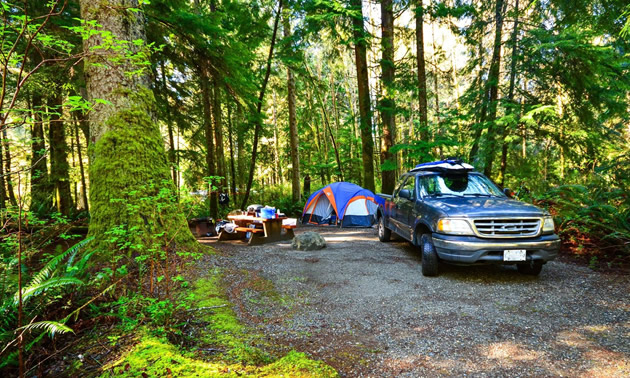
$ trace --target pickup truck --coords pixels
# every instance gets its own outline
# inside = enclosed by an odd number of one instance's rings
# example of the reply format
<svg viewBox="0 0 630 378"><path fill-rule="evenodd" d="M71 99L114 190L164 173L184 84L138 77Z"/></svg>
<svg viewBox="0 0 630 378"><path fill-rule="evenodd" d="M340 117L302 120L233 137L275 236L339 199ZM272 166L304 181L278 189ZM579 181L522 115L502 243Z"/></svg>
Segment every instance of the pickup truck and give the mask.
<svg viewBox="0 0 630 378"><path fill-rule="evenodd" d="M463 265L488 263L503 264L515 264L521 274L537 275L541 272L543 264L555 258L560 247L560 239L554 232L554 223L549 213L535 206L511 198L484 175L475 171L472 166L456 159L422 164L401 176L392 195L379 194L387 200L377 211L378 235L380 242L388 242L393 232L420 248L422 257L422 273L426 276L437 276L439 261Z"/></svg>

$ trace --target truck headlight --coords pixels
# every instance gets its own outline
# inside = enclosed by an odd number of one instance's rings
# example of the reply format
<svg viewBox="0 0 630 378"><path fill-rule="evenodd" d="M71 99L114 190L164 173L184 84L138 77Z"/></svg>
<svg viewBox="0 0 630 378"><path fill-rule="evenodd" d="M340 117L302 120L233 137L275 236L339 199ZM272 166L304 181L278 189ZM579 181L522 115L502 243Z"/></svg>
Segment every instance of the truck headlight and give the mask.
<svg viewBox="0 0 630 378"><path fill-rule="evenodd" d="M555 229L555 227L553 219L551 216L546 216L544 219L543 227L542 232L545 233L553 233Z"/></svg>
<svg viewBox="0 0 630 378"><path fill-rule="evenodd" d="M437 227L437 231L443 233L447 234L466 235L474 235L474 234L467 220L461 219L455 219L443 218L438 221Z"/></svg>

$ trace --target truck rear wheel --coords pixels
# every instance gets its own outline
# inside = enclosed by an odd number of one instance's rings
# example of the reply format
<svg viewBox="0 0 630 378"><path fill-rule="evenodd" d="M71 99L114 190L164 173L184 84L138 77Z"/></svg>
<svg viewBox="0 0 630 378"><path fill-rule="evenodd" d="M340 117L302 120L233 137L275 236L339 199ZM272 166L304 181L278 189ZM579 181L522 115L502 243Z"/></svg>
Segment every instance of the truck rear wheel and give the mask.
<svg viewBox="0 0 630 378"><path fill-rule="evenodd" d="M391 236L391 230L390 230L385 226L384 222L384 218L385 217L381 216L378 221L378 236L380 241L383 242L387 242L390 240Z"/></svg>
<svg viewBox="0 0 630 378"><path fill-rule="evenodd" d="M522 264L518 264L517 267L519 273L527 275L531 275L535 276L539 275L542 269L543 265L542 261L538 260L534 261L532 261Z"/></svg>
<svg viewBox="0 0 630 378"><path fill-rule="evenodd" d="M420 241L420 246L422 250L422 261L421 265L422 269L422 274L425 276L438 276L438 266L439 260L434 246L432 242L432 238L430 234L423 234Z"/></svg>

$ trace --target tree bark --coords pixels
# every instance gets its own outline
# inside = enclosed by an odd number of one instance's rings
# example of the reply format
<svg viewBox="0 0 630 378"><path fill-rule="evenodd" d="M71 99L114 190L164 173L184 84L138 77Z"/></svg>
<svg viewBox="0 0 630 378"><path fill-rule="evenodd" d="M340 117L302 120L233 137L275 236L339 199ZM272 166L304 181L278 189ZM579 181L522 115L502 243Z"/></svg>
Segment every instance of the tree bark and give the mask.
<svg viewBox="0 0 630 378"><path fill-rule="evenodd" d="M4 163L3 152L3 144L0 140L0 209L6 208L7 197L6 188L6 181L9 177L5 174L3 161Z"/></svg>
<svg viewBox="0 0 630 378"><path fill-rule="evenodd" d="M488 94L487 90L487 86L484 82L483 77L484 72L483 65L483 34L479 36L477 57L479 62L479 69L478 74L475 80L475 84L477 88L482 88L479 92L477 107L481 109L477 114L476 121L474 124L476 127L472 145L469 154L469 162L474 165L476 160L483 130L483 123L485 123L487 99Z"/></svg>
<svg viewBox="0 0 630 378"><path fill-rule="evenodd" d="M275 165L275 176L278 184L282 184L283 180L283 176L282 167L279 151L279 146L278 123L278 117L277 100L276 93L274 90L273 95L273 105L272 110L273 122L274 144L273 149Z"/></svg>
<svg viewBox="0 0 630 378"><path fill-rule="evenodd" d="M6 128L3 128L2 133L2 143L4 146L5 177L7 188L6 190L8 198L12 206L17 207L17 198L16 200L12 179L13 175L11 174L12 170L12 159L10 151L10 147Z"/></svg>
<svg viewBox="0 0 630 378"><path fill-rule="evenodd" d="M50 159L50 181L53 188L54 198L54 204L57 212L65 216L70 216L73 211L73 201L71 193L71 187L69 175L68 150L68 145L66 140L65 125L62 119L62 110L63 96L59 93L48 99L48 105L50 113L49 121Z"/></svg>
<svg viewBox="0 0 630 378"><path fill-rule="evenodd" d="M221 89L216 78L213 78L213 91L214 93L212 110L213 116L215 139L215 153L217 169L217 175L220 176L218 188L219 192L223 192L226 187L226 177L227 175L225 167L223 135L223 127L221 97Z"/></svg>
<svg viewBox="0 0 630 378"><path fill-rule="evenodd" d="M261 116L263 101L271 70L271 64L273 56L273 52L276 40L278 26L282 10L282 0L279 0L277 13L275 18L271 42L270 45L265 74L258 99L254 135L251 160L246 190L243 198L241 208L246 208L246 203L247 203L253 182L253 177L255 171L259 136L262 129L262 123Z"/></svg>
<svg viewBox="0 0 630 378"><path fill-rule="evenodd" d="M424 10L422 4L422 0L415 0L416 50L417 67L418 87L418 97L420 121L420 134L421 140L425 143L429 144L428 117L427 90L424 48L423 21ZM428 156L428 148L424 150L424 154Z"/></svg>
<svg viewBox="0 0 630 378"><path fill-rule="evenodd" d="M510 72L508 96L508 102L509 106L506 113L511 115L514 111L514 95L517 71L516 73L517 65L517 55L519 12L519 0L516 0L514 7L514 23L511 38L511 43L512 47L511 56ZM498 181L502 187L505 183L505 177L507 166L508 149L509 145L506 139L509 135L510 127L506 126L503 131L502 138L502 147L501 156L500 175Z"/></svg>
<svg viewBox="0 0 630 378"><path fill-rule="evenodd" d="M164 102L166 109L165 113L166 115L166 121L168 133L169 142L168 159L171 166L171 175L174 183L177 189L179 189L178 184L178 170L176 158L176 154L174 138L174 134L172 120L170 114L171 111L169 101L169 93L167 84L166 80L166 76L164 60L161 60L160 63L162 84L162 88L164 96Z"/></svg>
<svg viewBox="0 0 630 378"><path fill-rule="evenodd" d="M89 211L89 202L88 200L87 189L85 171L83 161L83 157L81 143L79 133L79 122L75 119L74 135L76 143L79 163L80 172L82 205L82 209L85 211Z"/></svg>
<svg viewBox="0 0 630 378"><path fill-rule="evenodd" d="M236 129L237 133L236 137L237 163L236 161L237 174L237 178L235 181L236 187L240 196L240 192L243 188L244 181L243 178L245 170L244 162L245 158L244 152L245 152L244 130L242 128L242 121L243 117L242 116L243 110L240 104L237 104L237 121L238 123Z"/></svg>
<svg viewBox="0 0 630 378"><path fill-rule="evenodd" d="M90 133L90 184L91 218L88 234L94 238L93 247L102 252L103 257L109 257L114 253L120 253L119 249L112 245L107 234L115 226L135 231L129 236L131 243L158 245L168 251L197 250L198 246L188 227L185 219L175 201L158 197L163 189L175 190L172 180L162 137L154 115L155 100L149 88L149 78L146 71L132 75L125 73L138 70L137 65L121 56L117 51L99 49L100 54L92 56L86 61L85 70L86 84L89 100L100 99L107 101L111 104L97 104L89 115ZM131 53L137 53L141 49L132 41L146 41L143 12L129 10L139 7L138 0L80 0L82 20L99 24L116 39L126 41ZM84 43L84 47L88 52L101 46L102 38L98 35L91 35ZM154 201L144 201L148 197L160 202L160 207ZM114 63L112 57L118 58Z"/></svg>
<svg viewBox="0 0 630 378"><path fill-rule="evenodd" d="M505 5L505 0L497 0L495 11L495 35L492 59L488 76L489 93L488 112L488 128L486 138L486 155L484 170L484 174L490 178L492 172L496 143L496 127L495 123L497 115L498 90L501 59L501 50L502 34Z"/></svg>
<svg viewBox="0 0 630 378"><path fill-rule="evenodd" d="M375 192L374 167L374 143L372 137L372 118L367 59L367 33L364 26L361 0L350 0L351 9L357 14L352 18L355 53L355 62L357 74L357 81L360 122L360 129L362 144L363 178L363 187L369 190Z"/></svg>
<svg viewBox="0 0 630 378"><path fill-rule="evenodd" d="M380 156L381 162L382 192L388 194L393 194L396 177L396 170L386 166L388 164L396 166L396 161L394 155L389 151L393 145L394 135L396 129L395 116L396 112L394 99L395 95L394 81L395 77L394 50L394 21L392 0L381 0L382 37L381 39L382 55L381 64L382 72L383 94L381 101L380 110L382 121L382 135Z"/></svg>
<svg viewBox="0 0 630 378"><path fill-rule="evenodd" d="M41 114L42 110L42 97L38 94L34 94L32 98L32 116L34 123L31 128L31 199L30 210L39 216L47 215L52 207L52 199L47 164L47 156L44 132L43 119Z"/></svg>
<svg viewBox="0 0 630 378"><path fill-rule="evenodd" d="M215 220L218 216L218 196L216 191L213 187L217 184L215 178L217 175L215 158L214 131L212 119L212 99L209 74L208 69L205 63L205 58L199 58L202 62L199 71L199 77L202 95L202 103L204 116L203 121L204 133L206 141L206 175L211 178L208 189L209 214Z"/></svg>
<svg viewBox="0 0 630 378"><path fill-rule="evenodd" d="M296 90L295 85L295 79L291 68L287 65L287 97L289 117L289 136L291 160L292 167L291 172L292 198L292 202L299 202L301 198L300 181L300 170L299 143L299 139L297 127L296 106L295 94ZM284 37L287 38L291 36L290 23L290 19L288 11L286 9L283 19L283 27Z"/></svg>
<svg viewBox="0 0 630 378"><path fill-rule="evenodd" d="M438 88L439 86L439 70L437 58L437 49L435 41L435 18L432 21L432 46L433 52L432 56L434 92L435 110L437 130L436 131L437 137L432 138L435 140L440 140L440 144L436 145L436 152L440 159L444 159L443 153L442 144L442 134L440 113L439 94Z"/></svg>
<svg viewBox="0 0 630 378"><path fill-rule="evenodd" d="M228 133L230 153L230 164L231 174L230 180L231 190L230 192L233 197L232 201L236 201L235 195L236 191L236 172L234 159L235 159L234 151L233 128L233 123L232 119L231 106L228 104L227 108L228 112Z"/></svg>

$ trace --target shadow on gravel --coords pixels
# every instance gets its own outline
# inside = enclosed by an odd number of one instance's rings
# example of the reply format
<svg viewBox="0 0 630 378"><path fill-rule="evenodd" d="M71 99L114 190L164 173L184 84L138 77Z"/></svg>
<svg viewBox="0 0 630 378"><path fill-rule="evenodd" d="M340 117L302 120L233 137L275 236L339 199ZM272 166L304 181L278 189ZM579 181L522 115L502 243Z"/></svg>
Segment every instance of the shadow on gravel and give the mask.
<svg viewBox="0 0 630 378"><path fill-rule="evenodd" d="M464 266L456 265L440 262L439 269L439 277L447 278L455 280L466 281L473 280L477 282L481 281L489 283L507 283L511 282L518 283L538 281L541 277L523 275L518 272L515 265L502 265L488 264L468 266ZM421 256L419 248L412 245L408 241L396 241L391 243L403 250L408 258L417 261L419 271L421 267ZM546 267L544 267L541 276L544 275L544 271Z"/></svg>

